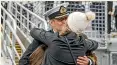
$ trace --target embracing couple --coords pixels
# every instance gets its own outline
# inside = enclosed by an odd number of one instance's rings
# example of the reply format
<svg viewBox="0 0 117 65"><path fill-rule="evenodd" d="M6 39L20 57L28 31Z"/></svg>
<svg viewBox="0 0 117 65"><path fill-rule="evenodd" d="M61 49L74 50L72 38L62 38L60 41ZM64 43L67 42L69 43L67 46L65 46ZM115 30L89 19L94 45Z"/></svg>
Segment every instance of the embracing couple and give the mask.
<svg viewBox="0 0 117 65"><path fill-rule="evenodd" d="M92 51L96 50L98 46L98 42L95 41L87 38L88 37L84 34L83 33L90 22L95 19L95 13L94 13L90 11L85 13L79 12L74 12L68 15L66 7L68 6L68 3L64 3L51 9L44 14L45 18L46 16L48 20L49 18L49 22L48 22L52 28L52 30L50 31L46 31L42 29L37 28L33 28L30 33L31 35L34 39L32 43L29 46L21 58L19 62L19 65L96 65L96 59L88 56L89 55L93 52ZM40 50L36 51L36 52L40 51L39 54L37 54L38 61L36 60L31 61L30 62L32 53L34 53L37 48L45 50L43 52L41 51ZM34 60L34 58L36 59L36 57L33 58L33 56L32 57ZM43 47L43 48L40 47L44 46ZM38 57L38 56L42 56L40 57ZM47 48L44 48L45 47Z"/></svg>

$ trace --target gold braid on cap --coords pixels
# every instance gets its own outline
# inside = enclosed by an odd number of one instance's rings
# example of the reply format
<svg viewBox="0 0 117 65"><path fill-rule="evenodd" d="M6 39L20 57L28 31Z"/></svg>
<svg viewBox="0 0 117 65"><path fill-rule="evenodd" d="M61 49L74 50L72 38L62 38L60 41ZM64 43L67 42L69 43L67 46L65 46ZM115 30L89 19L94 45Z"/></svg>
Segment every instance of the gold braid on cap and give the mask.
<svg viewBox="0 0 117 65"><path fill-rule="evenodd" d="M62 16L63 15L66 14L67 10L65 7L61 6L60 8L60 12Z"/></svg>

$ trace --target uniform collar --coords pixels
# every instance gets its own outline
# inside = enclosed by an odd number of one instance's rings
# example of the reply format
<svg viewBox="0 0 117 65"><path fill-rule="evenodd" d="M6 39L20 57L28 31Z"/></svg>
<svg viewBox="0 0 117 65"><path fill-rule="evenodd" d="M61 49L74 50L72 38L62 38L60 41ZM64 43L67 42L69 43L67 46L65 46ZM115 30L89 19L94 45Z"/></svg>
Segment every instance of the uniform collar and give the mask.
<svg viewBox="0 0 117 65"><path fill-rule="evenodd" d="M68 33L67 35L63 36L59 36L59 33L54 33L59 37L55 40L58 40L66 43L65 36L69 41L69 43L73 42L77 40L78 40L77 35L76 33L72 32Z"/></svg>
<svg viewBox="0 0 117 65"><path fill-rule="evenodd" d="M71 32L66 35L67 39L76 39L77 35L75 32Z"/></svg>

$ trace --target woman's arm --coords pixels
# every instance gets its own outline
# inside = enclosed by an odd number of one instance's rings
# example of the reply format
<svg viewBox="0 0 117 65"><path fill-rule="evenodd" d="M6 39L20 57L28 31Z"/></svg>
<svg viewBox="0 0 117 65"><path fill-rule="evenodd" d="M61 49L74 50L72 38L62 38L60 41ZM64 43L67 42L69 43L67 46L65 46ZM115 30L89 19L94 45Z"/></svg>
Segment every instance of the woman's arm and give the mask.
<svg viewBox="0 0 117 65"><path fill-rule="evenodd" d="M52 41L52 39L53 39L55 35L51 32L46 31L42 29L37 28L33 28L30 32L31 36L35 39L40 41L47 45L47 46L50 45L50 41Z"/></svg>

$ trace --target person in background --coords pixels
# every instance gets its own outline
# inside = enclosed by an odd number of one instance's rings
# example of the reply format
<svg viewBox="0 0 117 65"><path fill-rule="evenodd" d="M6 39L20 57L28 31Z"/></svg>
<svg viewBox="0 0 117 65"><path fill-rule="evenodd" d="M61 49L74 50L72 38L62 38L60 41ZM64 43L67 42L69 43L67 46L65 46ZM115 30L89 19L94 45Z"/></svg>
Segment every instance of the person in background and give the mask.
<svg viewBox="0 0 117 65"><path fill-rule="evenodd" d="M116 30L114 31L117 31L117 4L114 9L112 10L114 11L109 11L109 13L107 13L115 18L115 26Z"/></svg>
<svg viewBox="0 0 117 65"><path fill-rule="evenodd" d="M116 30L117 32L117 4L115 7L114 15L115 19L115 24Z"/></svg>

